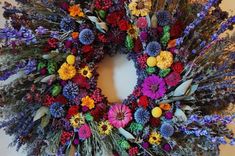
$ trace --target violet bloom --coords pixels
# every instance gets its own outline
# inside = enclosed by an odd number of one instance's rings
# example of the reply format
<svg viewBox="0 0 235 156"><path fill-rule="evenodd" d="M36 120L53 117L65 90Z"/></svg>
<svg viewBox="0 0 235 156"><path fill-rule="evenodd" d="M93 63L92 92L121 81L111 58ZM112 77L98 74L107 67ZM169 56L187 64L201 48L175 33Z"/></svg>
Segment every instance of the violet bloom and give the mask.
<svg viewBox="0 0 235 156"><path fill-rule="evenodd" d="M142 85L142 90L143 94L153 99L158 99L164 96L164 95L166 91L165 83L163 79L155 75L152 75L150 76L145 79L143 84Z"/></svg>

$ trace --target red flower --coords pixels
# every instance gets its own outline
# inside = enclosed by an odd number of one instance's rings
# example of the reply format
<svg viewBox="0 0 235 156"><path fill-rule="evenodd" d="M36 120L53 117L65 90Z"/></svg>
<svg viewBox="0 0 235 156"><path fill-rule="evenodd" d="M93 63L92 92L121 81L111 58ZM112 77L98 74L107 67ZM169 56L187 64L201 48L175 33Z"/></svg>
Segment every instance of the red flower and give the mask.
<svg viewBox="0 0 235 156"><path fill-rule="evenodd" d="M80 85L78 86L84 88L89 89L90 87L90 86L87 80L87 78L79 74L80 75L76 75L72 80L75 84Z"/></svg>
<svg viewBox="0 0 235 156"><path fill-rule="evenodd" d="M165 76L165 81L168 86L174 87L175 86L180 82L181 78L180 74L176 72L174 72L170 73L166 78Z"/></svg>
<svg viewBox="0 0 235 156"><path fill-rule="evenodd" d="M109 14L108 15L106 18L107 23L111 25L112 26L117 26L119 22L122 18L124 16L124 12L122 11L115 11L117 12L113 12Z"/></svg>
<svg viewBox="0 0 235 156"><path fill-rule="evenodd" d="M134 49L134 52L138 53L142 52L143 48L142 43L139 37L135 40L133 51Z"/></svg>
<svg viewBox="0 0 235 156"><path fill-rule="evenodd" d="M118 22L118 26L120 30L125 31L127 31L129 29L129 25L128 21L127 21L123 19L122 20Z"/></svg>
<svg viewBox="0 0 235 156"><path fill-rule="evenodd" d="M61 135L60 141L63 146L67 141L71 139L71 137L75 134L73 132L69 132L63 131Z"/></svg>
<svg viewBox="0 0 235 156"><path fill-rule="evenodd" d="M138 156L136 155L140 152L139 151L138 147L134 147L130 148L128 152L129 152L129 156Z"/></svg>
<svg viewBox="0 0 235 156"><path fill-rule="evenodd" d="M91 96L92 99L97 103L101 102L103 99L104 98L101 93L101 88L100 90L99 88L95 90Z"/></svg>
<svg viewBox="0 0 235 156"><path fill-rule="evenodd" d="M43 105L49 107L53 102L54 104L55 99L49 95L46 95L43 101Z"/></svg>
<svg viewBox="0 0 235 156"><path fill-rule="evenodd" d="M161 120L158 118L151 117L150 120L150 125L153 127L159 127L161 124Z"/></svg>
<svg viewBox="0 0 235 156"><path fill-rule="evenodd" d="M177 62L173 64L171 68L174 69L172 70L180 74L183 70L184 68L183 64L181 62Z"/></svg>
<svg viewBox="0 0 235 156"><path fill-rule="evenodd" d="M54 102L58 102L62 104L66 104L67 102L66 98L62 95L60 95L56 97L54 101Z"/></svg>
<svg viewBox="0 0 235 156"><path fill-rule="evenodd" d="M148 98L147 96L141 96L139 100L138 105L146 109L149 103Z"/></svg>
<svg viewBox="0 0 235 156"><path fill-rule="evenodd" d="M108 39L107 38L104 34L99 33L98 36L99 41L104 42L102 43L107 43Z"/></svg>
<svg viewBox="0 0 235 156"><path fill-rule="evenodd" d="M108 10L113 4L112 0L95 0L95 8L99 10Z"/></svg>
<svg viewBox="0 0 235 156"><path fill-rule="evenodd" d="M48 38L47 44L48 42L48 46L52 49L55 49L57 46L58 40L54 38L50 38L49 40Z"/></svg>
<svg viewBox="0 0 235 156"><path fill-rule="evenodd" d="M90 45L87 45L83 46L81 50L82 50L83 54L84 53L92 52L94 50L92 46Z"/></svg>
<svg viewBox="0 0 235 156"><path fill-rule="evenodd" d="M69 119L74 115L76 115L78 113L79 107L80 106L75 105L77 106L71 106L68 110L66 118Z"/></svg>
<svg viewBox="0 0 235 156"><path fill-rule="evenodd" d="M183 22L179 21L178 21L171 27L170 31L170 35L172 39L174 39L180 37L180 36L182 33L184 25Z"/></svg>
<svg viewBox="0 0 235 156"><path fill-rule="evenodd" d="M99 121L103 119L104 117L104 115L106 111L106 104L102 103L98 104L97 104L95 108L95 110L94 108L91 112L92 117L93 116L95 121Z"/></svg>

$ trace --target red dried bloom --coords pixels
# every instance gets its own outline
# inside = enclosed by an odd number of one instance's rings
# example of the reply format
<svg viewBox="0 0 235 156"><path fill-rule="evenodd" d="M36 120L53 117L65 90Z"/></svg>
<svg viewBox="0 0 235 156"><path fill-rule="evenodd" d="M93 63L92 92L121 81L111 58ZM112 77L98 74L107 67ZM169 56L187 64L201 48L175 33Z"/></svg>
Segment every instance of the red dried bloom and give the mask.
<svg viewBox="0 0 235 156"><path fill-rule="evenodd" d="M58 102L62 104L67 104L67 99L62 95L60 95L56 97L54 101L54 102Z"/></svg>
<svg viewBox="0 0 235 156"><path fill-rule="evenodd" d="M138 147L133 147L131 148L130 148L128 152L129 154L129 156L136 156L139 152L139 151Z"/></svg>
<svg viewBox="0 0 235 156"><path fill-rule="evenodd" d="M169 74L165 79L166 84L169 86L174 87L175 86L180 82L181 78L180 74L176 72L173 72Z"/></svg>
<svg viewBox="0 0 235 156"><path fill-rule="evenodd" d="M102 103L98 104L97 104L95 108L95 110L94 108L91 112L92 117L93 116L95 121L99 121L103 119L105 113L107 108L106 109L106 104Z"/></svg>
<svg viewBox="0 0 235 156"><path fill-rule="evenodd" d="M71 137L75 134L73 132L69 132L63 131L61 135L60 141L63 146L67 141L71 139Z"/></svg>
<svg viewBox="0 0 235 156"><path fill-rule="evenodd" d="M138 103L139 106L145 108L146 109L149 104L148 97L146 96L141 96Z"/></svg>
<svg viewBox="0 0 235 156"><path fill-rule="evenodd" d="M108 10L113 4L112 0L95 0L95 8L99 10Z"/></svg>
<svg viewBox="0 0 235 156"><path fill-rule="evenodd" d="M89 89L90 88L90 84L88 83L87 78L83 76L80 74L77 75L71 80L80 87L83 88Z"/></svg>
<svg viewBox="0 0 235 156"><path fill-rule="evenodd" d="M117 12L113 12L109 14L108 15L106 18L107 23L111 25L112 26L117 26L120 21L123 17L124 16L124 12L122 11L115 11Z"/></svg>
<svg viewBox="0 0 235 156"><path fill-rule="evenodd" d="M150 125L153 127L159 127L161 124L161 120L158 118L151 117L150 120Z"/></svg>
<svg viewBox="0 0 235 156"><path fill-rule="evenodd" d="M137 53L138 53L142 52L143 48L142 43L139 37L135 40L133 51Z"/></svg>
<svg viewBox="0 0 235 156"><path fill-rule="evenodd" d="M91 96L91 98L96 102L94 103L98 103L102 101L104 97L103 97L101 93L101 89L97 88L93 93Z"/></svg>
<svg viewBox="0 0 235 156"><path fill-rule="evenodd" d="M81 51L84 53L92 52L94 50L92 46L90 45L86 45L82 47Z"/></svg>
<svg viewBox="0 0 235 156"><path fill-rule="evenodd" d="M133 94L137 99L142 93L142 92L140 87L138 87L134 89Z"/></svg>
<svg viewBox="0 0 235 156"><path fill-rule="evenodd" d="M58 40L54 38L50 38L49 40L48 38L47 44L48 42L48 46L52 49L55 49L57 46Z"/></svg>
<svg viewBox="0 0 235 156"><path fill-rule="evenodd" d="M108 40L106 36L104 35L106 34L103 34L99 33L98 36L99 41L104 42L102 43L107 43Z"/></svg>
<svg viewBox="0 0 235 156"><path fill-rule="evenodd" d="M146 64L148 57L145 53L144 55L140 55L137 59L137 61L140 66L140 68L144 69L145 67L146 69Z"/></svg>
<svg viewBox="0 0 235 156"><path fill-rule="evenodd" d="M170 35L172 39L176 39L176 38L180 37L180 36L182 33L184 26L183 22L179 21L175 22L175 24L171 27L170 31Z"/></svg>
<svg viewBox="0 0 235 156"><path fill-rule="evenodd" d="M123 31L127 31L129 29L129 25L128 21L127 21L123 19L120 21L119 21L118 25L119 29Z"/></svg>
<svg viewBox="0 0 235 156"><path fill-rule="evenodd" d="M180 74L183 70L184 68L183 64L180 62L174 62L176 63L172 64L171 68L174 69L172 70Z"/></svg>
<svg viewBox="0 0 235 156"><path fill-rule="evenodd" d="M43 101L43 105L48 107L53 103L54 103L55 100L54 97L50 96L51 95L46 95Z"/></svg>
<svg viewBox="0 0 235 156"><path fill-rule="evenodd" d="M71 106L68 110L66 118L69 119L74 115L76 115L78 113L79 107L80 106L75 105L77 106Z"/></svg>

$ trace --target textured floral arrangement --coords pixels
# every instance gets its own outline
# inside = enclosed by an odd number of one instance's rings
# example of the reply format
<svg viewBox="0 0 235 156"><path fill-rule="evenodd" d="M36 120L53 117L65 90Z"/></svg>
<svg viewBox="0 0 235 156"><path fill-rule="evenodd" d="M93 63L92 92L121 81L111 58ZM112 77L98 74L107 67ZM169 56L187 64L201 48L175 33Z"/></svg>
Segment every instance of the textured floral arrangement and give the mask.
<svg viewBox="0 0 235 156"><path fill-rule="evenodd" d="M235 83L234 85L235 67L235 44L234 39L228 36L221 38L220 34L233 27L235 23L235 17L220 9L221 0L196 1L184 0L92 0L83 1L77 0L15 0L19 3L17 7L5 2L3 15L7 20L5 28L0 29L1 49L0 80L4 81L14 74L18 74L17 78L10 83L1 86L0 93L1 114L4 119L0 124L7 134L13 136L12 146L16 146L18 151L22 146L29 156L67 155L86 156L98 155L133 156L142 155L146 156L163 155L183 156L210 155L219 155L219 145L228 143L235 145L235 135L226 126L234 121L235 115L227 110L234 105ZM133 61L137 70L138 79L133 93L120 103L110 103L97 86L97 79L99 75L96 70L100 61L107 55L113 56L118 53L126 54L129 60Z"/></svg>

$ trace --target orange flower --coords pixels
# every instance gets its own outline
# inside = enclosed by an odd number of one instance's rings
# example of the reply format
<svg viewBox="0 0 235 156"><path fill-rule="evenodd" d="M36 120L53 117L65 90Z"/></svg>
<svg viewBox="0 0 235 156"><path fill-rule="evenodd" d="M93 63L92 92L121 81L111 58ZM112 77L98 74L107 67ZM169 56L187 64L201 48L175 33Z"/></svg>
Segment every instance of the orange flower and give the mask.
<svg viewBox="0 0 235 156"><path fill-rule="evenodd" d="M80 17L84 17L84 14L81 9L79 5L72 5L74 6L70 6L69 9L70 16L74 17L79 16Z"/></svg>
<svg viewBox="0 0 235 156"><path fill-rule="evenodd" d="M73 32L71 35L73 39L77 39L79 34L78 32Z"/></svg>
<svg viewBox="0 0 235 156"><path fill-rule="evenodd" d="M82 104L80 105L88 107L89 109L93 109L95 107L94 102L94 100L88 96L87 96L83 98L82 98L81 102L82 100Z"/></svg>
<svg viewBox="0 0 235 156"><path fill-rule="evenodd" d="M171 105L169 104L160 104L160 106L159 107L163 110L167 111L171 109Z"/></svg>

